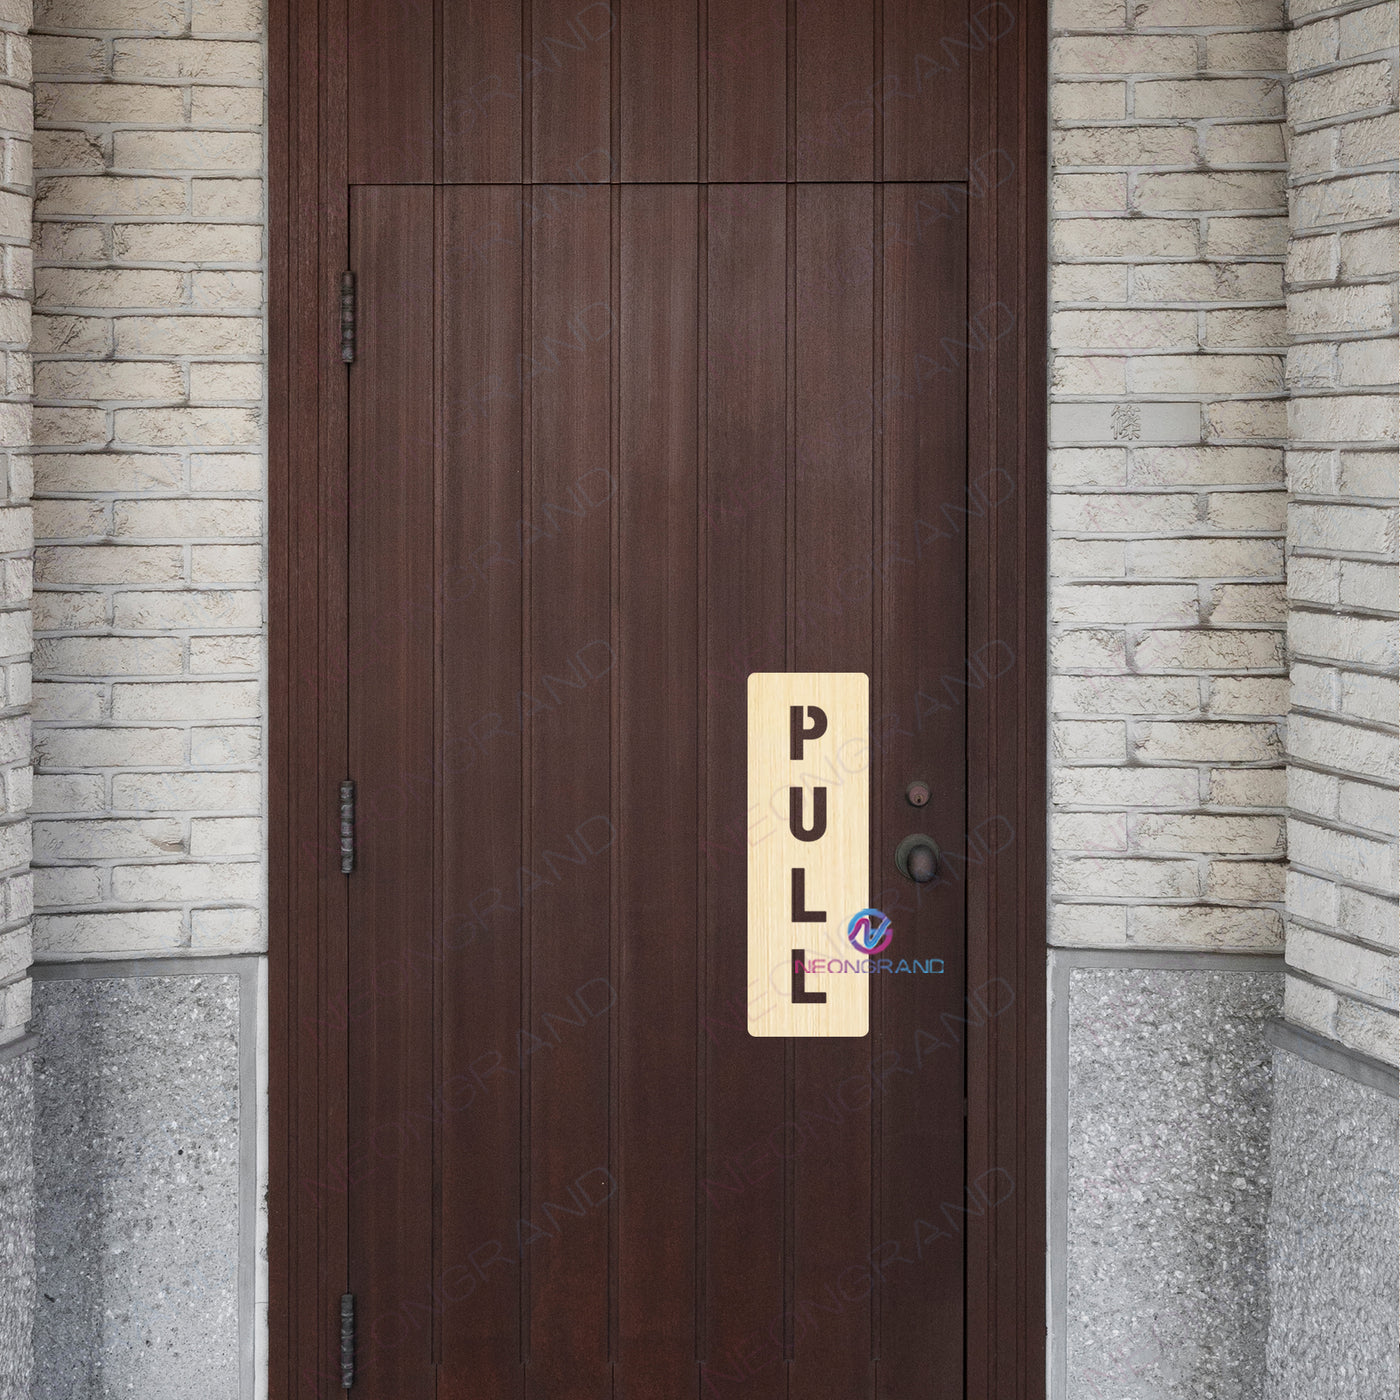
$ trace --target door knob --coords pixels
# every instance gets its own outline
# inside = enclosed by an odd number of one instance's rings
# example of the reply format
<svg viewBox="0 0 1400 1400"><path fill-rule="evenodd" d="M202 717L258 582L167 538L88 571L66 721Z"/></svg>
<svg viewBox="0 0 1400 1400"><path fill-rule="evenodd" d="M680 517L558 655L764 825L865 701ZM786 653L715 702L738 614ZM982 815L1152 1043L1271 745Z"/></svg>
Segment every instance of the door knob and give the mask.
<svg viewBox="0 0 1400 1400"><path fill-rule="evenodd" d="M933 839L921 833L906 836L895 852L895 863L901 874L918 883L928 883L935 879L939 866L939 849Z"/></svg>

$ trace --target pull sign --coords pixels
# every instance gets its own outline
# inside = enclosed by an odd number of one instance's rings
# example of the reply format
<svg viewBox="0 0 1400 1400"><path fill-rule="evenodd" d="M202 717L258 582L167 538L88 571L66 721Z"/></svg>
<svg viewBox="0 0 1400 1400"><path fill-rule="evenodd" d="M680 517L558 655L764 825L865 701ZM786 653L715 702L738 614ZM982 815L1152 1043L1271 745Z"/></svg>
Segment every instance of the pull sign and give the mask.
<svg viewBox="0 0 1400 1400"><path fill-rule="evenodd" d="M754 1036L817 1037L864 1036L868 1029L868 975L810 971L813 959L851 966L848 923L869 905L869 681L863 673L752 673L748 679L748 1030Z"/></svg>

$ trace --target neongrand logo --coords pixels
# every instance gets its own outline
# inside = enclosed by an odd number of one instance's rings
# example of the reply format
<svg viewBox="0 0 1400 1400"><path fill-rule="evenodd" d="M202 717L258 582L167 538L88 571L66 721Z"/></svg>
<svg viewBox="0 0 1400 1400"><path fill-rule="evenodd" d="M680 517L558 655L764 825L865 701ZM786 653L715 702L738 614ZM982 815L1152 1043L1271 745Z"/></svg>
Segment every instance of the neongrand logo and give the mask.
<svg viewBox="0 0 1400 1400"><path fill-rule="evenodd" d="M794 972L803 974L842 973L874 974L879 973L917 973L937 975L945 972L943 959L901 960L874 956L889 947L893 938L892 920L878 909L866 908L854 915L848 923L846 937L859 956L854 959L842 958L812 958L794 957Z"/></svg>
<svg viewBox="0 0 1400 1400"><path fill-rule="evenodd" d="M893 934L890 918L877 909L862 909L850 920L847 932L848 940L857 952L870 956L883 951L892 940Z"/></svg>

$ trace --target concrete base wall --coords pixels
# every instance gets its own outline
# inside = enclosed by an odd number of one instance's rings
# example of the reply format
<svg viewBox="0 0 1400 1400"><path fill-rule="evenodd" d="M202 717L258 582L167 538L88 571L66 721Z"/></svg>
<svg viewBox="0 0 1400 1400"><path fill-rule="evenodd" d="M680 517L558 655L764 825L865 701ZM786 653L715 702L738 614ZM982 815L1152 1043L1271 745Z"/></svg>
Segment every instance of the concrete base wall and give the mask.
<svg viewBox="0 0 1400 1400"><path fill-rule="evenodd" d="M1267 1352L1268 1400L1392 1400L1400 1387L1400 1236L1397 1232L1397 1101L1394 1095L1278 1048L1274 1054L1274 1112L1272 1135L1273 1194L1268 1219L1270 1320Z"/></svg>
<svg viewBox="0 0 1400 1400"><path fill-rule="evenodd" d="M251 1070L254 992L251 959L36 968L34 1012L39 1041L34 1065L37 1289L32 1400L99 1400L136 1394L143 1400L245 1400L252 1394L253 1175Z"/></svg>
<svg viewBox="0 0 1400 1400"><path fill-rule="evenodd" d="M1264 1027L1281 1009L1283 960L1273 957L1094 952L1058 952L1052 960L1051 1171L1051 1395L1054 1400L1250 1400L1263 1394L1267 1321L1265 1224L1268 1208L1272 1064Z"/></svg>
<svg viewBox="0 0 1400 1400"><path fill-rule="evenodd" d="M12 1048L0 1061L0 1400L29 1400L32 1370L31 1322L35 1288L34 1238L33 1087L33 1059L30 1045Z"/></svg>

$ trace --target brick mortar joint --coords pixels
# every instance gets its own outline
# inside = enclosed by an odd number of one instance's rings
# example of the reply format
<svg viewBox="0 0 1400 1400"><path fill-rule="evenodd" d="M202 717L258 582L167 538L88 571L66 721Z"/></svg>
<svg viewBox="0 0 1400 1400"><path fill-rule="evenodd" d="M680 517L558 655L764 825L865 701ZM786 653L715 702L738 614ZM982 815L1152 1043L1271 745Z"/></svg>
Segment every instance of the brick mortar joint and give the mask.
<svg viewBox="0 0 1400 1400"><path fill-rule="evenodd" d="M1304 983L1322 988L1338 996L1375 1010L1393 1015L1397 1012L1396 1004L1371 995L1355 987L1292 963L1286 963L1286 974Z"/></svg>

